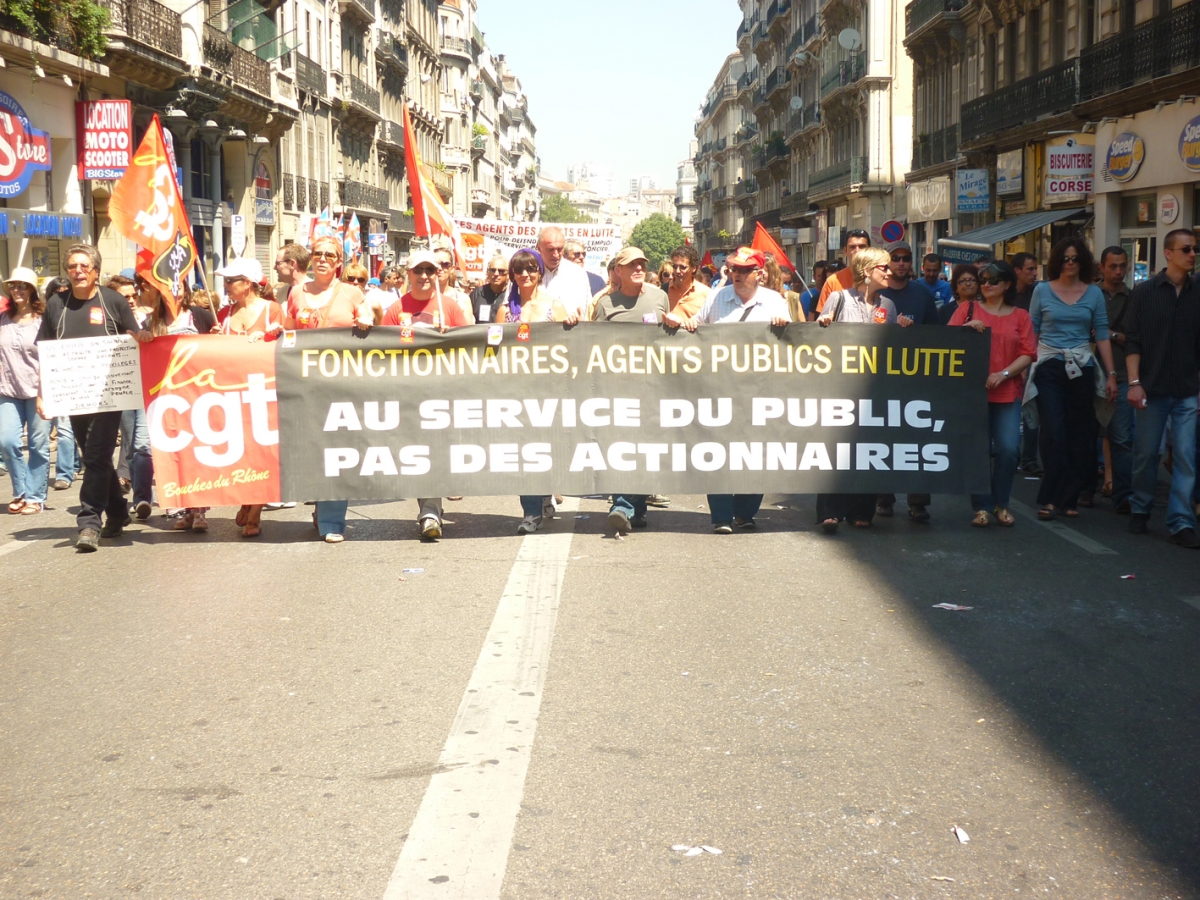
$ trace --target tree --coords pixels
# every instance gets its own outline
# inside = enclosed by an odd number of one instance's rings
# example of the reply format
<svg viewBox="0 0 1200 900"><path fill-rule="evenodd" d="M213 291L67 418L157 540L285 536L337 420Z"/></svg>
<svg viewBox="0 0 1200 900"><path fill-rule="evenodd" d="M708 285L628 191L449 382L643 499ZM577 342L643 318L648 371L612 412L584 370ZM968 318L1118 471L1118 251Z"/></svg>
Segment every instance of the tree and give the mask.
<svg viewBox="0 0 1200 900"><path fill-rule="evenodd" d="M571 224L592 222L591 218L575 209L563 195L551 195L543 199L540 212L540 218L541 222Z"/></svg>
<svg viewBox="0 0 1200 900"><path fill-rule="evenodd" d="M639 248L647 255L650 269L657 270L663 260L669 259L671 252L684 244L685 238L682 228L678 222L661 213L655 213L635 226L630 238L630 244Z"/></svg>

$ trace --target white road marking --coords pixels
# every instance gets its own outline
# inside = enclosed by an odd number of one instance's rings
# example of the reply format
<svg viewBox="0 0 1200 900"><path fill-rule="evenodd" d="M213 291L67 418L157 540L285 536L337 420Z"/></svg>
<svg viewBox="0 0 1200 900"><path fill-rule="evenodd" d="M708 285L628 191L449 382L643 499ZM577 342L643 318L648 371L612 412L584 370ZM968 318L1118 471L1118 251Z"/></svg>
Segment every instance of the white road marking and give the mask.
<svg viewBox="0 0 1200 900"><path fill-rule="evenodd" d="M0 558L28 546L32 546L37 541L28 541L12 540L0 546Z"/></svg>
<svg viewBox="0 0 1200 900"><path fill-rule="evenodd" d="M1198 610L1200 610L1200 596L1181 596L1180 600Z"/></svg>
<svg viewBox="0 0 1200 900"><path fill-rule="evenodd" d="M525 536L443 751L387 887L383 900L450 900L488 900L499 898L530 759L563 582L574 531ZM572 528L579 500L569 497L560 507L560 527Z"/></svg>
<svg viewBox="0 0 1200 900"><path fill-rule="evenodd" d="M1103 555L1117 555L1117 552L1094 540L1085 536L1056 520L1046 521L1039 520L1035 511L1023 503L1014 499L1010 499L1010 508L1033 521L1041 527L1049 531L1092 554Z"/></svg>

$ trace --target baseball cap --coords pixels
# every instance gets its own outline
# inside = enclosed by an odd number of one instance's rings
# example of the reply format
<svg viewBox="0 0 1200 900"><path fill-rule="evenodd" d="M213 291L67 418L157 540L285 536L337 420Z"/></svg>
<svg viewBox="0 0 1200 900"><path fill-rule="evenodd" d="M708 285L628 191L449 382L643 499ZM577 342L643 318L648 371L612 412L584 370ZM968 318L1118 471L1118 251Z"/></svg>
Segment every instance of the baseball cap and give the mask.
<svg viewBox="0 0 1200 900"><path fill-rule="evenodd" d="M739 247L735 254L727 258L725 262L727 266L747 267L751 266L761 268L765 265L765 258L762 253L750 247Z"/></svg>
<svg viewBox="0 0 1200 900"><path fill-rule="evenodd" d="M226 278L244 277L253 283L257 283L263 280L263 274L261 266L257 259L246 257L239 257L230 261L224 266L216 271L216 275Z"/></svg>
<svg viewBox="0 0 1200 900"><path fill-rule="evenodd" d="M438 259L433 252L426 250L418 250L411 253L410 254L406 264L408 270L412 270L423 264L428 264L432 266L436 269L440 266Z"/></svg>
<svg viewBox="0 0 1200 900"><path fill-rule="evenodd" d="M640 248L633 246L628 246L621 249L616 255L613 260L614 265L628 265L638 260L640 260L648 264L648 259Z"/></svg>
<svg viewBox="0 0 1200 900"><path fill-rule="evenodd" d="M368 285L377 287L381 285L381 282L379 278L372 277L368 281Z"/></svg>
<svg viewBox="0 0 1200 900"><path fill-rule="evenodd" d="M911 245L907 242L902 240L891 243L887 247L888 252L892 253L898 250L906 250L911 256L913 252Z"/></svg>

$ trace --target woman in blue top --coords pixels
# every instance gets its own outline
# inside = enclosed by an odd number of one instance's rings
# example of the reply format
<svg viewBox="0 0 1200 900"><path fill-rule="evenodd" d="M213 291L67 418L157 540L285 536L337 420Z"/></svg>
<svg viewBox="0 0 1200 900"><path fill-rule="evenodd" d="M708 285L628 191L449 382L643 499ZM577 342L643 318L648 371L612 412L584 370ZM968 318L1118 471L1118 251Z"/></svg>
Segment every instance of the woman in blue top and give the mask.
<svg viewBox="0 0 1200 900"><path fill-rule="evenodd" d="M1053 247L1048 266L1049 280L1038 283L1034 291L1029 313L1038 338L1038 355L1026 390L1025 403L1036 398L1040 429L1040 448L1045 472L1038 492L1039 518L1047 521L1059 514L1076 517L1079 494L1095 478L1097 427L1093 397L1098 394L1114 400L1117 386L1110 343L1105 298L1094 282L1095 264L1091 253L1083 239L1069 236ZM1099 369L1090 343L1093 339L1104 370Z"/></svg>

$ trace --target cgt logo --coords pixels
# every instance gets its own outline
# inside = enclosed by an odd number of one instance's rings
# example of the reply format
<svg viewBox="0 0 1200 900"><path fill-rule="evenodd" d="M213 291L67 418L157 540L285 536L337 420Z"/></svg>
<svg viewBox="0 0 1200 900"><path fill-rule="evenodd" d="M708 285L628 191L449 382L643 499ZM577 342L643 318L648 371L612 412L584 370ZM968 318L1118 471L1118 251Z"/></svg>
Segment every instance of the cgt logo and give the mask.
<svg viewBox="0 0 1200 900"><path fill-rule="evenodd" d="M34 128L22 107L11 95L0 91L0 198L16 197L27 189L36 171L49 171L51 167L51 141L49 133Z"/></svg>

